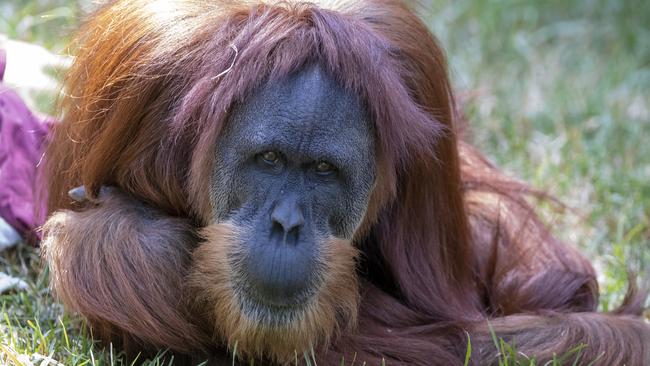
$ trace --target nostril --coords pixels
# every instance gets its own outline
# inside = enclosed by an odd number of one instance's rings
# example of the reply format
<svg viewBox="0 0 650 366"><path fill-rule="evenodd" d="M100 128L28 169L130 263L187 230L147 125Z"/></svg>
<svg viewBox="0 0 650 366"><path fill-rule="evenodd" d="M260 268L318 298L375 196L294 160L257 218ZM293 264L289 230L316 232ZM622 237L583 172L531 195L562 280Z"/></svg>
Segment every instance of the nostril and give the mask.
<svg viewBox="0 0 650 366"><path fill-rule="evenodd" d="M292 227L282 225L282 223L277 221L273 221L272 225L271 236L273 239L280 243L290 244L294 244L298 243L299 236L299 232L302 225L295 225Z"/></svg>
<svg viewBox="0 0 650 366"><path fill-rule="evenodd" d="M299 209L291 209L289 210L280 208L276 208L271 215L272 226L271 231L271 237L273 241L282 244L297 245L299 241L300 229L304 226L305 222L304 218Z"/></svg>
<svg viewBox="0 0 650 366"><path fill-rule="evenodd" d="M302 213L299 208L295 207L287 207L287 205L280 205L275 208L271 214L271 219L274 230L279 229L288 234L293 231L297 231L304 225L305 221Z"/></svg>
<svg viewBox="0 0 650 366"><path fill-rule="evenodd" d="M273 220L272 223L272 234L276 235L283 236L285 232L285 230L283 226L280 222Z"/></svg>

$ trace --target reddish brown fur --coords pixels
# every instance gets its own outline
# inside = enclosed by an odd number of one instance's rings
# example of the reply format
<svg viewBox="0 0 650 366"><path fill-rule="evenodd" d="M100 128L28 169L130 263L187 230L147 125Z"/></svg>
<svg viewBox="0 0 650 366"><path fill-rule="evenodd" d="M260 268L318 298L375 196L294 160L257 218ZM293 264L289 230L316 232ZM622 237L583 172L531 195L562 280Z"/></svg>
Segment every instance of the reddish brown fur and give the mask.
<svg viewBox="0 0 650 366"><path fill-rule="evenodd" d="M443 53L422 22L399 0L333 1L331 5L284 2L181 0L177 1L122 0L98 11L80 32L76 61L67 78L63 123L58 126L46 157L50 212L75 209L54 214L46 226L46 254L52 268L54 289L65 304L87 317L105 340L120 339L134 347L168 347L183 353L191 349L214 353L240 329L213 324L213 329L192 325L231 316L196 310L188 301L196 297L217 301L200 277L209 277L205 265L219 260L228 240L216 240L224 246L206 247L218 233L214 227L202 230L208 241L200 241L193 235L210 224L208 188L215 141L231 107L268 80L279 79L311 61L318 61L346 87L363 98L376 125L380 173L365 220L354 241L376 276L360 280L358 326L332 339L330 346L316 345L319 360L338 365L342 357L377 365L383 357L390 364L458 364L463 360L468 333L472 338L474 364L495 363L495 351L486 320L490 321L497 334L515 342L519 351L543 361L582 342L588 345L580 361L585 363L599 356L602 364L650 364L650 329L638 318L640 298L631 296L618 314L595 314L598 292L593 267L581 256L552 237L527 202L528 187L504 176L469 145L459 140L452 94ZM88 208L73 207L65 192L82 183L96 193L101 185L113 185L152 207L153 216L141 219L127 199ZM257 340L244 351L263 357L273 345ZM350 289L332 291L331 295L342 297L345 309L354 303ZM151 246L152 237L165 236L161 252ZM279 341L277 359L282 359L288 345ZM328 336L310 333L308 339L323 340ZM143 282L163 285L143 288ZM194 250L193 260L183 250ZM211 339L214 328L219 339ZM246 330L240 337L253 336Z"/></svg>
<svg viewBox="0 0 650 366"><path fill-rule="evenodd" d="M185 272L190 263L190 249L176 243L193 243L192 229L185 220L158 215L154 211L142 216L141 208L134 206L131 199L117 193L107 199L102 199L97 207L89 208L82 212L60 211L51 216L44 227L45 239L42 244L44 255L51 269L53 287L59 299L67 305L69 309L83 314L93 325L95 335L102 339L118 341L126 337L151 348L164 347L173 344L176 350L187 352L203 348L207 341L193 324L182 298L176 295L183 291ZM174 330L159 333L160 329Z"/></svg>

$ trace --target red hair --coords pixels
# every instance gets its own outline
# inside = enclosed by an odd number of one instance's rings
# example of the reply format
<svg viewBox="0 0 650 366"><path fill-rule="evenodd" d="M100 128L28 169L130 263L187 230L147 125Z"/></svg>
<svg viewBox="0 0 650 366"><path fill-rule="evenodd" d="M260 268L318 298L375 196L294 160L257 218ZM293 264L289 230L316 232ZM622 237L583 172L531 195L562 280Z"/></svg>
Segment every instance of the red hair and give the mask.
<svg viewBox="0 0 650 366"><path fill-rule="evenodd" d="M495 352L488 327L488 318L497 334L515 342L519 351L545 360L582 342L588 343L581 359L590 360L600 356L604 364L642 364L650 360L650 329L632 314L640 312L639 298L630 297L617 315L589 313L597 306L597 284L592 266L577 252L554 239L526 201L526 194L532 192L524 185L506 177L461 139L443 51L418 17L399 0L332 1L333 6L297 2L217 1L123 1L102 7L81 30L76 60L67 78L64 116L46 156L50 212L72 207L65 192L82 184L96 194L102 185L113 185L169 215L187 220L195 229L209 224L208 189L215 141L233 106L269 80L279 79L315 61L363 100L375 124L378 143L379 178L362 228L354 239L364 258L362 266L371 276L362 280L359 320L356 330L344 333L317 357L339 363L342 357L378 364L383 357L391 364L459 363L463 358L469 333L476 364L493 363ZM192 345L180 339L151 343L185 351ZM175 334L163 322L149 332ZM83 312L88 318L104 318ZM73 290L66 298L76 298Z"/></svg>

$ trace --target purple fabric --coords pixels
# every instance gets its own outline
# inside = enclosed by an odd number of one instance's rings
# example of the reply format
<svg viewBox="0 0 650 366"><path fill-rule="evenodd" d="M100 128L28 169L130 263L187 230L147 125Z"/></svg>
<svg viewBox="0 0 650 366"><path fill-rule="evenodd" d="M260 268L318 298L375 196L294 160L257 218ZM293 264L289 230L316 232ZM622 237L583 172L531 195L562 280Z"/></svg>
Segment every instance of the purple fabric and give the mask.
<svg viewBox="0 0 650 366"><path fill-rule="evenodd" d="M45 141L52 121L46 119L42 120L34 116L18 95L3 84L0 78L0 216L15 229L28 241L35 241L39 236L36 230L42 223L42 219L36 215L37 210L42 213L44 202L36 202L37 172L37 165L41 159L45 145ZM5 54L0 50L0 77L3 73L5 64Z"/></svg>

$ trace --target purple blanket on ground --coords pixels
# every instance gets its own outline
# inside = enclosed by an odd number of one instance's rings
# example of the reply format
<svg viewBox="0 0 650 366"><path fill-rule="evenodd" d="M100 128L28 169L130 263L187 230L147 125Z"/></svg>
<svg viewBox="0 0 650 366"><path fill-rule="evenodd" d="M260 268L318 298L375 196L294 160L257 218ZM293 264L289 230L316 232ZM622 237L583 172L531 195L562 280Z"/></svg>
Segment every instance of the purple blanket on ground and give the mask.
<svg viewBox="0 0 650 366"><path fill-rule="evenodd" d="M47 135L52 122L47 119L41 120L32 113L17 94L1 83L6 63L5 52L0 48L0 216L16 230L25 240L32 241L37 240L39 236L36 230L42 223L42 219L36 215L36 209L42 210L44 202L37 202L36 192L37 184L37 166L42 157Z"/></svg>

